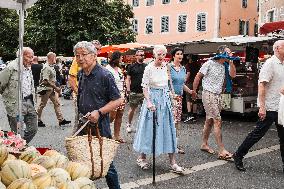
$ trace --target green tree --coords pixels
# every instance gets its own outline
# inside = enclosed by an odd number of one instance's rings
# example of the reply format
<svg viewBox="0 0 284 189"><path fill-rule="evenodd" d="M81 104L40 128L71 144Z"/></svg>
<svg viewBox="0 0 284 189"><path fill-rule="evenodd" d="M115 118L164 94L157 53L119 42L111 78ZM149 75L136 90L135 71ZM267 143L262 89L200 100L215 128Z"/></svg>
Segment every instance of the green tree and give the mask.
<svg viewBox="0 0 284 189"><path fill-rule="evenodd" d="M85 40L90 41L97 38L102 44L106 44L110 42L109 39L111 39L111 43L116 44L135 41L135 34L132 32L130 20L133 16L133 13L130 6L125 4L122 0L114 0L110 1L102 0L39 0L32 8L28 9L28 15L25 21L25 34L24 39L25 45L32 47L37 55L46 55L48 51L53 51L58 54L62 54L66 56L73 56L73 46L79 41ZM18 18L16 12L5 9L0 9L0 18L5 18L0 21L1 25L9 30L5 35L0 35L0 53L13 54L18 46Z"/></svg>

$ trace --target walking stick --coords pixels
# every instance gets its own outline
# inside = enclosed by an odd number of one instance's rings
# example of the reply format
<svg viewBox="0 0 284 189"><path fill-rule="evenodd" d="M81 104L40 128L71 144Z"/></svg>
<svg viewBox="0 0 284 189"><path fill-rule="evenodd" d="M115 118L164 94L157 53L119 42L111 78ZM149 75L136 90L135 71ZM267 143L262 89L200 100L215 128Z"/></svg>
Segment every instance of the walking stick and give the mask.
<svg viewBox="0 0 284 189"><path fill-rule="evenodd" d="M155 164L155 153L156 149L155 145L156 139L156 120L157 118L156 111L153 111L153 142L152 146L153 150L153 179L152 184L155 185L156 185L155 178L155 171L156 173Z"/></svg>

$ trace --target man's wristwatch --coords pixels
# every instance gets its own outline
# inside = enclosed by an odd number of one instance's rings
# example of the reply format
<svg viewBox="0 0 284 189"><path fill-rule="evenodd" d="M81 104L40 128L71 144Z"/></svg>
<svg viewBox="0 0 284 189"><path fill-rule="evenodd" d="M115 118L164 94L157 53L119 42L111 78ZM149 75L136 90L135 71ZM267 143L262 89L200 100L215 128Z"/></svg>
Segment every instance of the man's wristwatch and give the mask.
<svg viewBox="0 0 284 189"><path fill-rule="evenodd" d="M102 117L103 115L101 111L99 110L98 109L99 116Z"/></svg>

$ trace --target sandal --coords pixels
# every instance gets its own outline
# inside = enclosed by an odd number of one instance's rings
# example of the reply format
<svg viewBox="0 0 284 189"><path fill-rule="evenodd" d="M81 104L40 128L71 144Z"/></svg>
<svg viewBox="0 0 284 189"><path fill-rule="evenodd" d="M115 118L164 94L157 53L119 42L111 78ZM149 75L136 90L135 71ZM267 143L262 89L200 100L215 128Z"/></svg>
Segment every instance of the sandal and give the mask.
<svg viewBox="0 0 284 189"><path fill-rule="evenodd" d="M218 155L218 159L221 160L229 161L232 160L233 154L229 153L225 154L222 154L224 155L220 154Z"/></svg>
<svg viewBox="0 0 284 189"><path fill-rule="evenodd" d="M212 155L216 153L215 152L213 149L209 148L200 148L201 151L206 152Z"/></svg>
<svg viewBox="0 0 284 189"><path fill-rule="evenodd" d="M123 139L121 138L116 140L114 140L120 143L125 143L127 142Z"/></svg>
<svg viewBox="0 0 284 189"><path fill-rule="evenodd" d="M138 166L143 170L148 170L150 168L150 164L147 163L146 159L140 159L140 158L136 160Z"/></svg>
<svg viewBox="0 0 284 189"><path fill-rule="evenodd" d="M178 174L184 174L182 173L186 170L184 168L177 165L178 164L175 164L171 165L171 171Z"/></svg>

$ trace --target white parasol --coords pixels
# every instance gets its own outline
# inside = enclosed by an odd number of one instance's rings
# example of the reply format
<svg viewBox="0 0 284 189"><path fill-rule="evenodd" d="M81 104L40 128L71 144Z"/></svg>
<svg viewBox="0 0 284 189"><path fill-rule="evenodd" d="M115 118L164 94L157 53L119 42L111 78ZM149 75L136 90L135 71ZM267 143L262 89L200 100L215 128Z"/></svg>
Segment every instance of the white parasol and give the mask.
<svg viewBox="0 0 284 189"><path fill-rule="evenodd" d="M23 56L23 45L24 25L24 10L30 7L39 0L0 0L0 6L1 8L5 8L17 10L19 11L19 62L18 66L19 70L19 76L18 74L19 79L18 88L19 88L18 92L19 96L18 103L19 108L18 106L19 123L22 123L22 92L21 90L22 72ZM19 125L22 126L22 124Z"/></svg>

